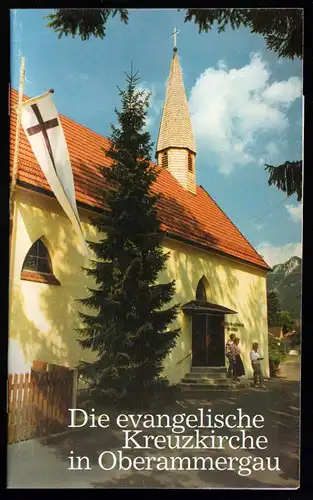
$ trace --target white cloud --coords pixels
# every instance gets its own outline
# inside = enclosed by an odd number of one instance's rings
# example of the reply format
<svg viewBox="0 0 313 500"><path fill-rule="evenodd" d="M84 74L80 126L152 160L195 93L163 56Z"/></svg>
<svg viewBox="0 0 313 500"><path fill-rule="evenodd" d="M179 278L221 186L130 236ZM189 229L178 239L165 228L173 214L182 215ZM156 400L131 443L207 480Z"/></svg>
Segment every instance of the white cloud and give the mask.
<svg viewBox="0 0 313 500"><path fill-rule="evenodd" d="M297 204L299 205L286 205L286 208L289 214L291 219L295 222L302 222L303 214L303 210L302 203Z"/></svg>
<svg viewBox="0 0 313 500"><path fill-rule="evenodd" d="M224 61L219 61L216 68L208 68L198 78L191 92L189 104L194 130L198 147L204 149L215 155L221 172L228 175L235 166L245 165L253 161L260 163L260 153L256 153L255 146L256 138L260 138L261 134L270 134L270 140L262 153L263 157L280 154L281 146L281 135L287 130L289 123L286 113L289 107L301 94L301 79L293 76L286 81L269 83L271 75L269 68L259 55L252 54L250 64L238 69L229 69ZM274 140L279 141L279 148Z"/></svg>
<svg viewBox="0 0 313 500"><path fill-rule="evenodd" d="M145 126L146 128L150 128L155 122L155 117L150 115L148 115L146 120L146 124Z"/></svg>
<svg viewBox="0 0 313 500"><path fill-rule="evenodd" d="M289 243L283 246L279 247L272 246L270 243L265 242L260 244L256 248L257 252L262 255L263 259L267 262L269 266L272 266L286 262L289 259L294 256L302 257L302 243Z"/></svg>
<svg viewBox="0 0 313 500"><path fill-rule="evenodd" d="M289 105L297 98L301 95L302 87L301 80L297 77L291 77L288 81L280 82L275 82L264 91L263 96L267 102L275 104L280 103L284 104Z"/></svg>
<svg viewBox="0 0 313 500"><path fill-rule="evenodd" d="M270 157L272 158L277 156L279 152L279 149L277 145L272 141L270 141L265 147L265 149L268 155L272 156Z"/></svg>
<svg viewBox="0 0 313 500"><path fill-rule="evenodd" d="M139 84L136 88L136 89L138 92L142 92L145 94L142 96L142 100L150 93L152 93L150 88L146 85L142 84ZM151 99L152 95L151 97L150 95L150 101Z"/></svg>

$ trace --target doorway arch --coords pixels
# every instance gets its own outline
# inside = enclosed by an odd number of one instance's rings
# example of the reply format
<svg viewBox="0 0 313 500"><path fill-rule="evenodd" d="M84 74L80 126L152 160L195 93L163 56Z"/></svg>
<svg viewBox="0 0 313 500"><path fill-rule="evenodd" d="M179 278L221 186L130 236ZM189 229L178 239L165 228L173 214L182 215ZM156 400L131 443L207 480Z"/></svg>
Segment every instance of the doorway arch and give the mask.
<svg viewBox="0 0 313 500"><path fill-rule="evenodd" d="M204 274L199 281L196 290L195 302L200 306L200 311L195 310L192 317L192 366L217 366L221 367L225 365L224 334L224 316L223 312L214 311L210 302L211 296L209 283Z"/></svg>

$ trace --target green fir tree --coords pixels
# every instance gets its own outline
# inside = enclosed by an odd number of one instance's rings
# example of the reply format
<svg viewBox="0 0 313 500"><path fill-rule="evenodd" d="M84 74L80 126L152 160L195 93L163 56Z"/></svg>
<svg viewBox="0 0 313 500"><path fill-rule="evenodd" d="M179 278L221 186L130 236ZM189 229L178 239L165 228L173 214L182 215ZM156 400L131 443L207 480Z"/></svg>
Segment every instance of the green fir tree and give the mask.
<svg viewBox="0 0 313 500"><path fill-rule="evenodd" d="M119 127L111 126L111 149L104 153L113 160L112 167L101 169L107 187L103 195L107 209L93 218L92 223L99 233L99 242L88 242L97 257L91 261L91 269L85 269L86 274L93 277L97 287L88 290L90 295L78 302L93 310L93 314L79 313L85 327L79 329L80 337L79 342L82 347L94 351L98 358L92 363L81 362L80 369L83 378L88 381L88 391L92 400L103 400L146 402L153 396L153 390L169 383L162 377L164 359L175 345L180 330L171 328L171 324L177 315L178 305L166 306L173 299L175 291L175 281L159 285L158 277L168 258L162 247L162 233L156 210L157 195L152 192L152 187L157 177L157 167L151 163L152 145L150 135L145 129L150 94L137 90L138 81L137 74L126 75L127 83L125 90L119 90L121 98L121 111L116 110Z"/></svg>

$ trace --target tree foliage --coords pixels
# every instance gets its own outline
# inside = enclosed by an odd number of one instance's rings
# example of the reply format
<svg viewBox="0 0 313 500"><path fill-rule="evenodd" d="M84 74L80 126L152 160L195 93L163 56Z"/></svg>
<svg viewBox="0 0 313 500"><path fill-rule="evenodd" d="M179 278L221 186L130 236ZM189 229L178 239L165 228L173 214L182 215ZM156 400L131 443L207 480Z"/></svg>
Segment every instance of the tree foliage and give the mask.
<svg viewBox="0 0 313 500"><path fill-rule="evenodd" d="M284 334L286 333L294 330L296 326L294 319L292 317L291 313L288 311L281 311L279 314L279 325L283 328L283 332Z"/></svg>
<svg viewBox="0 0 313 500"><path fill-rule="evenodd" d="M216 9L187 9L185 17L185 22L192 21L199 27L199 32L209 31L216 22L218 33L223 32L228 24L233 29L237 29L241 26L247 27L253 33L263 35L267 48L277 53L279 57L294 59L295 58L302 58L303 50L303 18L302 9L271 9L221 8Z"/></svg>
<svg viewBox="0 0 313 500"><path fill-rule="evenodd" d="M233 29L237 29L241 26L247 27L253 33L263 35L268 49L277 53L279 57L294 59L295 57L302 58L303 48L303 16L302 9L290 9L276 8L269 9L219 8L217 9L177 9L185 11L185 22L194 22L199 28L199 32L209 31L216 22L219 33L225 31L226 26L230 25ZM128 20L128 10L123 8L115 9L55 9L55 13L47 16L50 20L48 27L59 33L59 37L65 35L80 36L83 41L93 36L99 38L104 38L106 25L110 16L114 16L119 12L121 21L127 24Z"/></svg>
<svg viewBox="0 0 313 500"><path fill-rule="evenodd" d="M120 90L121 110L116 111L119 127L112 126L111 149L105 153L113 162L112 166L102 170L107 188L103 196L108 209L93 218L92 223L99 234L99 242L88 242L97 259L91 260L91 269L84 269L87 275L93 277L97 287L89 289L90 296L79 301L91 311L80 315L84 325L80 330L80 345L95 352L98 358L92 363L81 362L80 369L83 377L88 380L89 392L93 399L102 400L106 398L131 402L145 402L152 397L154 389L168 383L162 379L163 360L175 345L179 330L170 327L177 314L178 306L165 307L175 295L175 282L157 284L159 273L164 267L169 255L164 253L162 245L163 234L157 217L156 206L158 196L152 193L151 188L157 177L157 167L151 163L151 149L150 134L143 130L146 122L149 97L144 91L137 91L138 77L132 73L127 78L126 90Z"/></svg>
<svg viewBox="0 0 313 500"><path fill-rule="evenodd" d="M72 35L72 37L79 36L83 41L89 39L92 35L93 37L103 39L105 35L106 25L110 16L114 17L118 12L120 15L120 20L126 24L128 21L128 13L127 9L120 8L116 9L108 8L103 9L56 9L55 13L45 17L51 21L47 25L47 26L57 32L60 39L63 35Z"/></svg>
<svg viewBox="0 0 313 500"><path fill-rule="evenodd" d="M286 358L284 342L281 340L269 334L268 339L268 352L269 356L270 374L273 377L277 376L278 371L277 369L281 363L281 362L285 361Z"/></svg>
<svg viewBox="0 0 313 500"><path fill-rule="evenodd" d="M289 196L296 194L298 202L302 201L302 160L291 162L287 161L283 164L278 166L265 165L265 170L269 170L269 174L268 185L274 185L278 189L285 193Z"/></svg>

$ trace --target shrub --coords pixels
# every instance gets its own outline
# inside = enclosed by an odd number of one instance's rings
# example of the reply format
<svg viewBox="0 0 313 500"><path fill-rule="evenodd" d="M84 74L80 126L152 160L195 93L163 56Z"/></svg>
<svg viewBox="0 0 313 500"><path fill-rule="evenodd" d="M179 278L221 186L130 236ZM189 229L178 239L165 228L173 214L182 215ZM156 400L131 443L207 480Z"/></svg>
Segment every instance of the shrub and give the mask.
<svg viewBox="0 0 313 500"><path fill-rule="evenodd" d="M268 338L268 343L269 361L271 373L271 376L275 376L277 372L277 368L280 364L282 362L286 359L286 355L284 349L284 344L283 340L278 339L271 335L269 335Z"/></svg>

